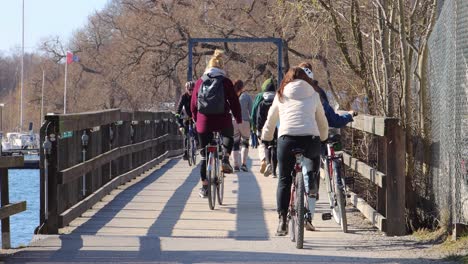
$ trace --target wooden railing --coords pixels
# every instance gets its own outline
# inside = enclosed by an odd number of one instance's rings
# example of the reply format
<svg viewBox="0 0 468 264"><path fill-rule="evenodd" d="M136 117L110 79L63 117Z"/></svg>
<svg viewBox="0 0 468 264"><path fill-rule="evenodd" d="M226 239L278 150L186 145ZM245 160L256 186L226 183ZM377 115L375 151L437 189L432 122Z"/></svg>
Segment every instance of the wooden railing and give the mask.
<svg viewBox="0 0 468 264"><path fill-rule="evenodd" d="M344 163L350 168L371 182L378 187L377 196L377 208L373 208L363 199L351 192L351 201L355 207L363 213L379 230L383 231L388 235L406 235L405 213L405 135L398 119L374 116L361 115L354 118L354 122L350 123L348 127L378 136L378 163L376 167L372 167L344 152Z"/></svg>
<svg viewBox="0 0 468 264"><path fill-rule="evenodd" d="M182 153L182 138L178 134L175 116L169 112L123 112L118 109L104 111L58 115L47 115L41 130L41 196L40 226L36 229L36 233L44 233L53 234L90 208L116 187L134 178L153 167L166 158Z"/></svg>
<svg viewBox="0 0 468 264"><path fill-rule="evenodd" d="M10 216L17 214L26 210L26 201L22 201L13 203L10 203L9 198L9 180L8 169L11 168L20 167L24 165L24 156L2 156L0 159L0 179L1 199L0 216L1 222L2 244L2 249L7 249L11 248L10 225Z"/></svg>

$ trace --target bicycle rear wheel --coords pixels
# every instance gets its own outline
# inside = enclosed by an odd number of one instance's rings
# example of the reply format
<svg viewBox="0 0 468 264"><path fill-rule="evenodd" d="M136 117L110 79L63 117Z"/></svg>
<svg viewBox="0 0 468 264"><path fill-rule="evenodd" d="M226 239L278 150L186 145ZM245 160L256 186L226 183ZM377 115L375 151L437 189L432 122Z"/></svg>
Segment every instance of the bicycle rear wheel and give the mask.
<svg viewBox="0 0 468 264"><path fill-rule="evenodd" d="M333 161L333 169L334 171L333 176L336 194L337 206L335 207L337 210L337 215L339 219L339 223L343 232L347 234L347 227L346 206L346 197L344 191L344 185L339 182L341 178L340 176L341 170L341 163L337 161Z"/></svg>
<svg viewBox="0 0 468 264"><path fill-rule="evenodd" d="M327 161L325 161L324 167L325 179L324 179L326 186L327 190L327 194L329 203L330 209L333 209L334 207L334 201L335 201L334 197L334 193L331 181L330 179L329 165Z"/></svg>
<svg viewBox="0 0 468 264"><path fill-rule="evenodd" d="M189 166L192 166L192 161L191 157L192 149L191 141L190 137L187 137L187 142L185 152L186 150L187 159Z"/></svg>
<svg viewBox="0 0 468 264"><path fill-rule="evenodd" d="M211 154L210 152L207 166L207 170L208 190L208 196L209 208L214 211L216 200L216 159L215 161L216 157L212 152Z"/></svg>
<svg viewBox="0 0 468 264"><path fill-rule="evenodd" d="M222 205L224 196L224 173L220 169L218 173L217 192L218 204L221 205Z"/></svg>
<svg viewBox="0 0 468 264"><path fill-rule="evenodd" d="M301 249L303 248L304 234L304 223L305 209L304 204L305 192L304 179L302 173L298 172L295 177L296 183L295 198L295 208L296 212L295 217L296 217L295 228L296 248Z"/></svg>

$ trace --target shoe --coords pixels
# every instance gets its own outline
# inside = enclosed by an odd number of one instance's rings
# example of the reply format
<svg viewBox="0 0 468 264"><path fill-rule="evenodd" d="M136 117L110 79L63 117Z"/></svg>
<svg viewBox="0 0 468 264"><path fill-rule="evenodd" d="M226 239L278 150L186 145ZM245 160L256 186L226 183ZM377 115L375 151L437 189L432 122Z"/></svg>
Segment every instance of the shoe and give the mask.
<svg viewBox="0 0 468 264"><path fill-rule="evenodd" d="M222 168L223 172L228 174L233 172L233 169L231 165L230 164L229 159L230 158L227 157L223 158L222 164Z"/></svg>
<svg viewBox="0 0 468 264"><path fill-rule="evenodd" d="M275 173L274 172L272 178L277 178L277 174Z"/></svg>
<svg viewBox="0 0 468 264"><path fill-rule="evenodd" d="M248 172L248 169L246 165L244 164L243 163L240 169L245 172Z"/></svg>
<svg viewBox="0 0 468 264"><path fill-rule="evenodd" d="M240 171L239 166L234 166L233 170L235 171L233 172L237 172Z"/></svg>
<svg viewBox="0 0 468 264"><path fill-rule="evenodd" d="M284 236L288 234L288 229L287 214L285 213L280 213L279 216L279 222L278 227L276 233L277 236Z"/></svg>
<svg viewBox="0 0 468 264"><path fill-rule="evenodd" d="M272 174L272 168L271 164L268 164L266 167L265 171L264 172L264 176L267 177Z"/></svg>
<svg viewBox="0 0 468 264"><path fill-rule="evenodd" d="M265 171L267 164L265 160L262 160L260 168L260 173L262 173L262 175Z"/></svg>
<svg viewBox="0 0 468 264"><path fill-rule="evenodd" d="M316 230L312 223L308 221L305 221L305 229L308 231L314 231Z"/></svg>
<svg viewBox="0 0 468 264"><path fill-rule="evenodd" d="M199 196L202 198L206 198L208 194L208 185L203 185L202 188L199 189Z"/></svg>

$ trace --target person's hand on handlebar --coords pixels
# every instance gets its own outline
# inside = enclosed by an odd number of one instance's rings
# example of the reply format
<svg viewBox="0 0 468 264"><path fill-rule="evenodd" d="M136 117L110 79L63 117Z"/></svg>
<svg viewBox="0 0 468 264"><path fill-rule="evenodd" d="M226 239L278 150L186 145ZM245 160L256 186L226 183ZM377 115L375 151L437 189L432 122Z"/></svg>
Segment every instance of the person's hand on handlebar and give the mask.
<svg viewBox="0 0 468 264"><path fill-rule="evenodd" d="M350 110L352 111L348 111L348 113L354 117L358 115L358 112L354 111Z"/></svg>

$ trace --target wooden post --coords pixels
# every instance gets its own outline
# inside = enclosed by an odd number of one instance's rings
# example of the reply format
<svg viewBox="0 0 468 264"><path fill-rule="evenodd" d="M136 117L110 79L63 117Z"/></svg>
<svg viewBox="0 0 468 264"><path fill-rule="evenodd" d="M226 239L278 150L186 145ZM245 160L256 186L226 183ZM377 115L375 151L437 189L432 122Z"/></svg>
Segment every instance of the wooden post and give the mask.
<svg viewBox="0 0 468 264"><path fill-rule="evenodd" d="M9 200L8 173L8 168L0 168L0 174L1 196L1 205L2 207L9 204ZM2 249L7 249L11 248L10 233L10 221L9 216L1 220L2 243Z"/></svg>
<svg viewBox="0 0 468 264"><path fill-rule="evenodd" d="M405 206L405 161L406 157L405 144L405 134L401 126L398 124L399 119L385 119L385 132L387 152L386 161L387 168L386 175L386 200L387 204L386 208L387 228L387 235L392 236L406 235Z"/></svg>
<svg viewBox="0 0 468 264"><path fill-rule="evenodd" d="M58 150L58 117L53 115L50 119L51 123L47 132L50 141L52 146L51 151L48 162L48 176L46 176L48 179L48 212L44 212L49 215L47 216L46 229L45 233L50 234L58 234L58 221L59 217L58 210L58 156L57 154Z"/></svg>

